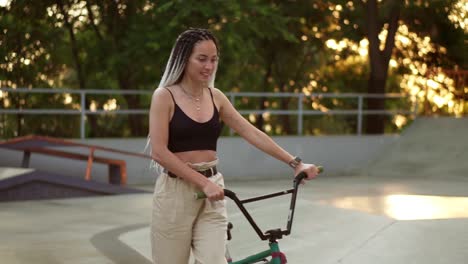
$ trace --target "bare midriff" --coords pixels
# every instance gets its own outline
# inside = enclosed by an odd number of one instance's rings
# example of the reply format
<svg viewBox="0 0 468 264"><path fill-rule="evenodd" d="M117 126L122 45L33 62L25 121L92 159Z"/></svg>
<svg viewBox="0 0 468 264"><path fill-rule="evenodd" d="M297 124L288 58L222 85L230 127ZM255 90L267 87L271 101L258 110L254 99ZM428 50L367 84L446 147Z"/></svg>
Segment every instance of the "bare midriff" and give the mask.
<svg viewBox="0 0 468 264"><path fill-rule="evenodd" d="M192 163L209 162L214 160L217 159L216 151L210 150L197 150L193 151L189 151L173 153L185 163Z"/></svg>

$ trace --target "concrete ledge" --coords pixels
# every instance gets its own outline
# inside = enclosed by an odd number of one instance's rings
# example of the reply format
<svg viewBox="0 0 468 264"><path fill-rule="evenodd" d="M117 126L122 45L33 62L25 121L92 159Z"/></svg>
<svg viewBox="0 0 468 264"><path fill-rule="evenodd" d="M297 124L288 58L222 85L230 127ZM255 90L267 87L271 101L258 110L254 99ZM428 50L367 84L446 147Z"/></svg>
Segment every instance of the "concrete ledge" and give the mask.
<svg viewBox="0 0 468 264"><path fill-rule="evenodd" d="M309 137L274 137L275 141L289 152L302 157L304 161L325 166L326 175L347 175L356 173L364 167L388 146L399 140L399 135L380 135L378 136L331 136ZM291 174L291 169L284 164L268 156L247 143L244 139L237 137L225 137L218 140L218 154L221 161L219 167L224 176L230 180L281 179ZM75 161L36 154L31 156L30 168L83 178L86 170L86 162ZM127 161L128 184L149 184L154 182L157 176L150 168L148 160L116 154L95 152L96 155L104 155L109 158L123 159ZM145 138L136 138L132 139L97 139L75 140L80 142L136 152L143 152L146 142ZM0 149L0 166L9 167L21 167L22 152ZM92 168L91 176L93 180L107 182L107 165L95 164Z"/></svg>

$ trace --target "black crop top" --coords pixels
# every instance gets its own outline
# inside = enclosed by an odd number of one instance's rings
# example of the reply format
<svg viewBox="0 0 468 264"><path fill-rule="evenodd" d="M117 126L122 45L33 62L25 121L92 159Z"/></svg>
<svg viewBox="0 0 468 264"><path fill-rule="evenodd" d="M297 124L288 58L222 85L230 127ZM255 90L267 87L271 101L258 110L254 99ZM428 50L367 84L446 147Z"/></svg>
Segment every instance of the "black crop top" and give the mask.
<svg viewBox="0 0 468 264"><path fill-rule="evenodd" d="M174 102L175 107L173 116L169 123L168 149L173 153L180 152L198 150L212 150L216 151L217 145L217 140L220 135L222 129L222 125L219 120L219 114L215 104L214 103L213 94L209 88L213 104L214 109L212 118L208 121L202 123L195 121L185 114L177 104L171 91L166 88L169 91Z"/></svg>

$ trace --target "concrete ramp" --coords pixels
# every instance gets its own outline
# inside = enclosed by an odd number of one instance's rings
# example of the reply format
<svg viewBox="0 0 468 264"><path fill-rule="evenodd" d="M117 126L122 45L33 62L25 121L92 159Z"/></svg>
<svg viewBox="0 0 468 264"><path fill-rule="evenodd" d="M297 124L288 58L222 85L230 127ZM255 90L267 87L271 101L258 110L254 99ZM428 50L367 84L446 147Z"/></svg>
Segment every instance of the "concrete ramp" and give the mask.
<svg viewBox="0 0 468 264"><path fill-rule="evenodd" d="M32 169L14 168L8 168L0 167L0 202L48 199L55 199L77 197L84 197L106 195L131 194L134 193L145 193L145 190L130 188L125 186L109 184L105 183L74 178L54 173Z"/></svg>
<svg viewBox="0 0 468 264"><path fill-rule="evenodd" d="M420 117L415 120L401 135L394 145L389 147L381 153L364 171L364 175L375 176L385 176L409 178L414 177L434 177L442 179L444 178L463 177L468 179L468 118L435 117Z"/></svg>

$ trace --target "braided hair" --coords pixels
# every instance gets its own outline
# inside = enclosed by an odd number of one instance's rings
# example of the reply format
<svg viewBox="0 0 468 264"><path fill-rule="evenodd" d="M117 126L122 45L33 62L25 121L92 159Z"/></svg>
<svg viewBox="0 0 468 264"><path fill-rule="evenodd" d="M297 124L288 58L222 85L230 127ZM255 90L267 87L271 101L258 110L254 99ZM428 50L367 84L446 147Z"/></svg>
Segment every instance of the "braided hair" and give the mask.
<svg viewBox="0 0 468 264"><path fill-rule="evenodd" d="M195 28L190 28L179 35L173 47L167 64L162 78L159 84L158 88L166 87L180 82L184 74L185 69L189 58L192 52L195 45L199 42L205 40L212 40L218 51L218 43L216 39L213 34L209 31L205 29ZM209 87L214 87L214 82L217 68L216 67L209 82Z"/></svg>

